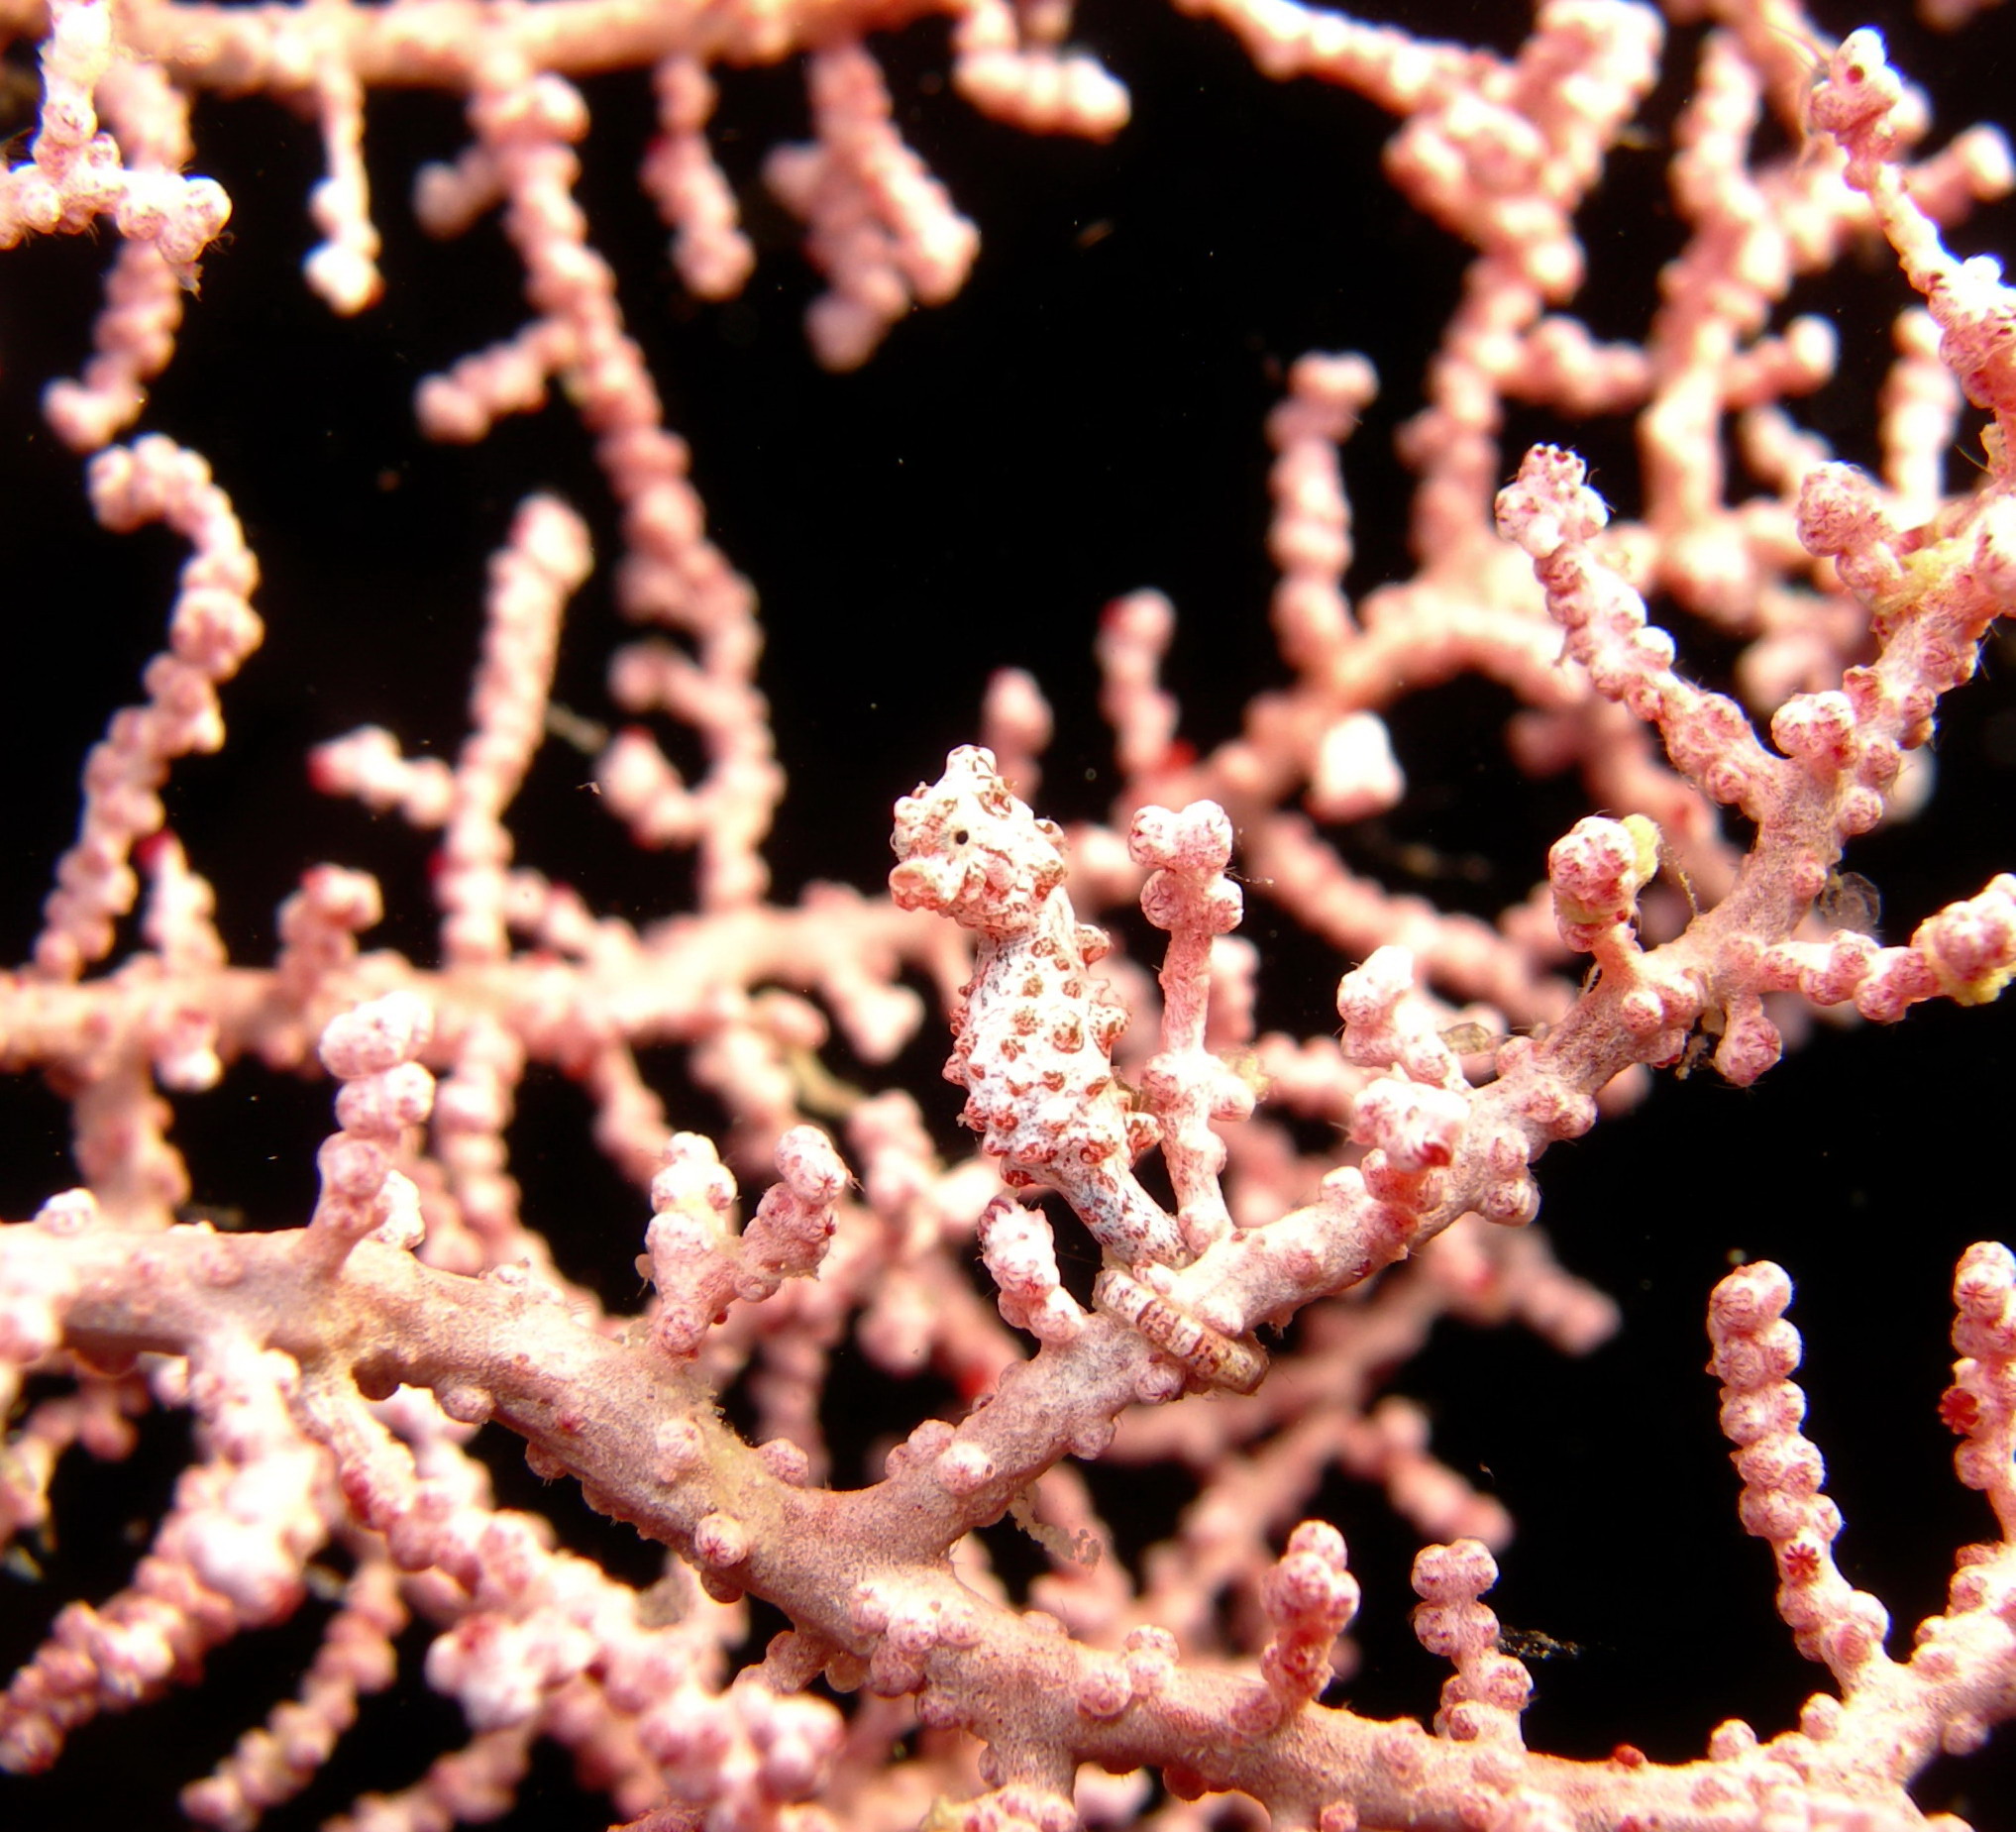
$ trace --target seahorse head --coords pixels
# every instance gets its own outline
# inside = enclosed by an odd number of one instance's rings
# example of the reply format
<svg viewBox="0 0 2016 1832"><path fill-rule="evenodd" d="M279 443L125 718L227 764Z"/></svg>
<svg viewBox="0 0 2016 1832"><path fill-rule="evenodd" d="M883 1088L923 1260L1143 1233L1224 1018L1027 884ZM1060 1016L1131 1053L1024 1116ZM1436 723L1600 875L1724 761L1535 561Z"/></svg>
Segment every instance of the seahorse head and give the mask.
<svg viewBox="0 0 2016 1832"><path fill-rule="evenodd" d="M991 751L968 745L950 752L943 777L898 802L892 844L901 861L890 876L892 896L900 908L931 910L985 934L1003 937L1027 931L1066 875L1061 829L1015 798L998 771Z"/></svg>

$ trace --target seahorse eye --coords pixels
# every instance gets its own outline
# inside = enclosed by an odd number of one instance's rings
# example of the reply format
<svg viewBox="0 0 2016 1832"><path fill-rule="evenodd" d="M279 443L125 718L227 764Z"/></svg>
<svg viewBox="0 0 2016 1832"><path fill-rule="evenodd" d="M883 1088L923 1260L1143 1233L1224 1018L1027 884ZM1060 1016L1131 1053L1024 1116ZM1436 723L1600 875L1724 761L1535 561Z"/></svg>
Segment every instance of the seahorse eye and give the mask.
<svg viewBox="0 0 2016 1832"><path fill-rule="evenodd" d="M963 827L954 831L951 836L952 841L955 846L964 846L968 841L970 836L968 830Z"/></svg>

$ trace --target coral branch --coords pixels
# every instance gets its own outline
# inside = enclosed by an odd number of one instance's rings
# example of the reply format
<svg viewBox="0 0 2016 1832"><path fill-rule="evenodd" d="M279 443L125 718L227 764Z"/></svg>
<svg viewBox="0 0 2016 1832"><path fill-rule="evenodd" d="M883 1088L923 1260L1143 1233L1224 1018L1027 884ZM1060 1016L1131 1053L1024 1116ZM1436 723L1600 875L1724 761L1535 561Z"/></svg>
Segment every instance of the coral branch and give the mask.
<svg viewBox="0 0 2016 1832"><path fill-rule="evenodd" d="M2016 293L1959 238L2016 179L1995 128L1941 139L1875 31L1767 0L1549 0L1449 43L1295 0L1087 9L1057 0L0 0L21 130L0 186L10 632L0 1098L0 1822L22 1830L122 1821L425 1832L516 1815L664 1832L2011 1832L1991 1734L2016 1713L2016 1257L1972 1235L2006 1200L2003 992L2016 973L2006 618L2016 607ZM1719 1483L1669 1313L1692 1315L1714 1266L1707 1321L1737 1482ZM1951 1380L1925 1380L1913 1307L1958 1255ZM1954 57L1898 47L1954 95L2007 63L1990 18ZM1812 1435L1784 1270L1811 1267ZM1887 1607L1952 1560L1944 1609L1897 1637ZM1945 1425L1958 1482L1922 1461Z"/></svg>

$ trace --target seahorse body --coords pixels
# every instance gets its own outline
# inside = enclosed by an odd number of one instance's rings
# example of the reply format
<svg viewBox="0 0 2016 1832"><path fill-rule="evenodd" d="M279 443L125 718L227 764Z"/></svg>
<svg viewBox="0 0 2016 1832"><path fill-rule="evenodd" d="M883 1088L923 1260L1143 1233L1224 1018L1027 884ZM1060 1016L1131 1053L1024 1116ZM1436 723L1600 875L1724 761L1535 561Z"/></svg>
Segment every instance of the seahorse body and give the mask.
<svg viewBox="0 0 2016 1832"><path fill-rule="evenodd" d="M1002 1165L1011 1187L1043 1182L1059 1190L1102 1243L1128 1263L1148 1259L1181 1265L1191 1258L1173 1219L1153 1200L1132 1174L1132 1163L1159 1135L1153 1117L1131 1111L1110 1065L1112 1046L1125 1024L1125 1010L1088 970L1110 947L1103 930L1077 922L1062 885L1066 872L1061 829L1013 797L985 748L964 746L949 754L944 777L899 802L893 843L900 860L889 881L898 906L947 915L978 935L978 960L954 1021L955 1046L944 1073L969 1094L962 1118Z"/></svg>

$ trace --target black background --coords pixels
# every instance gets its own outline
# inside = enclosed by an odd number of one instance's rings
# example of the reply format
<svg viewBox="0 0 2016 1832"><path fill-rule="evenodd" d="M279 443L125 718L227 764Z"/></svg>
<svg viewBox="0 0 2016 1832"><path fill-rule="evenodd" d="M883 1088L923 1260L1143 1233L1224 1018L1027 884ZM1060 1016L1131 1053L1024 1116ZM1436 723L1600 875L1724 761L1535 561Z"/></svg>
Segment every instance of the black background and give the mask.
<svg viewBox="0 0 2016 1832"><path fill-rule="evenodd" d="M786 897L817 877L880 881L891 803L972 733L987 674L1009 663L1035 671L1059 715L1042 804L1059 818L1102 815L1113 782L1090 648L1097 607L1137 585L1169 591L1183 619L1167 675L1200 747L1228 735L1252 691L1282 679L1266 626L1264 415L1288 363L1309 348L1365 350L1384 389L1345 463L1360 534L1356 589L1406 575L1406 480L1388 452L1462 272L1462 250L1394 201L1374 174L1389 122L1351 96L1256 77L1219 30L1147 7L1086 6L1080 31L1133 89L1135 122L1113 147L1035 141L978 120L946 90L941 27L880 41L904 132L984 232L974 279L950 307L913 316L860 375L825 377L805 358L796 320L815 285L755 174L766 148L804 129L796 71L726 72L716 140L763 251L744 299L698 308L682 296L632 173L650 115L645 76L594 79L583 194L726 551L760 588L769 644L761 674L792 787L769 854ZM1956 1485L1934 1407L1946 1377L1947 1281L1966 1241L2007 1234L2015 1014L1934 1008L1889 1030L1829 1031L1748 1092L1697 1076L1543 1163L1544 1218L1562 1259L1624 1305L1623 1337L1579 1365L1519 1335L1447 1328L1393 1383L1432 1408L1439 1453L1521 1523L1494 1600L1506 1620L1582 1649L1537 1669L1536 1748L1600 1756L1621 1740L1679 1761L1730 1715L1774 1733L1820 1680L1771 1614L1769 1557L1742 1534L1703 1360L1705 1293L1735 1255L1778 1257L1798 1281L1815 1436L1848 1520L1842 1564L1907 1625L1939 1606L1954 1545L1991 1533L1987 1509ZM521 321L514 262L491 224L441 247L412 230L404 198L413 164L465 143L451 100L392 92L371 97L368 134L389 293L363 319L334 321L297 279L320 150L311 127L270 99L205 100L195 162L232 191L235 220L144 422L203 450L232 493L263 567L267 643L227 692L228 755L178 765L167 800L239 960L270 958L272 912L306 865L328 858L376 870L392 913L378 938L430 959L425 838L305 789L304 746L371 719L452 756L479 630L482 566L524 492L558 488L614 548L606 499L566 408L508 425L475 451L429 448L410 429L411 384ZM79 761L158 644L179 550L162 534L113 541L90 524L70 458L36 420L39 386L81 359L105 248L86 241L35 246L0 260L0 958L25 957L53 862L72 831ZM0 1821L17 1827L173 1824L172 1796L288 1687L315 1645L315 1613L221 1653L206 1686L80 1735L51 1778L0 1780ZM1495 691L1459 684L1406 703L1394 727L1416 796L1384 835L1339 836L1368 870L1412 840L1494 870L1428 889L1492 909L1539 876L1546 843L1584 810L1571 787L1508 781ZM1934 810L1849 858L1882 890L1887 938L2016 860L2016 656L1998 638L1943 722ZM242 1070L177 1110L200 1200L281 1227L305 1215L328 1093ZM1672 31L1662 85L1580 220L1596 277L1580 305L1604 335L1638 335L1679 235L1661 180L1699 31ZM61 1599L115 1588L177 1466L172 1420L133 1471L66 1470L47 1581L0 1578L0 1668L25 1655ZM643 1206L585 1154L584 1102L559 1079L534 1074L512 1143L531 1213L584 1277L628 1259ZM512 819L522 857L638 920L686 907L686 867L635 853L584 802L581 759L550 744ZM1427 1713L1441 1673L1404 1625L1411 1541L1369 1493L1337 1482L1323 1493L1366 1587L1358 1708ZM1790 303L1837 318L1842 376L1799 414L1862 462L1901 282L1879 251ZM271 1825L306 1826L461 1741L454 1710L415 1686L373 1703L331 1776ZM2016 17L2001 12L1950 43L1890 17L1894 59L1938 100L1936 139L2008 106ZM17 1219L70 1180L61 1106L36 1084L0 1086L0 1214ZM1326 1029L1337 971L1259 902L1248 925L1268 954L1267 1024ZM1920 1801L2016 1832L2016 1770L2006 1749L1929 1774ZM558 698L599 716L601 661L620 629L599 575L570 613ZM1532 415L1506 441L1561 435L1589 450L1611 501L1634 506L1629 431ZM1525 8L1447 3L1397 8L1418 31L1513 47ZM549 1759L509 1824L545 1829L604 1824ZM567 1536L647 1581L653 1564L561 1498ZM2016 248L2006 204L1959 232L1966 252ZM1714 678L1727 650L1682 623L1688 664ZM957 1100L930 1077L931 1041L911 1082L944 1122Z"/></svg>

